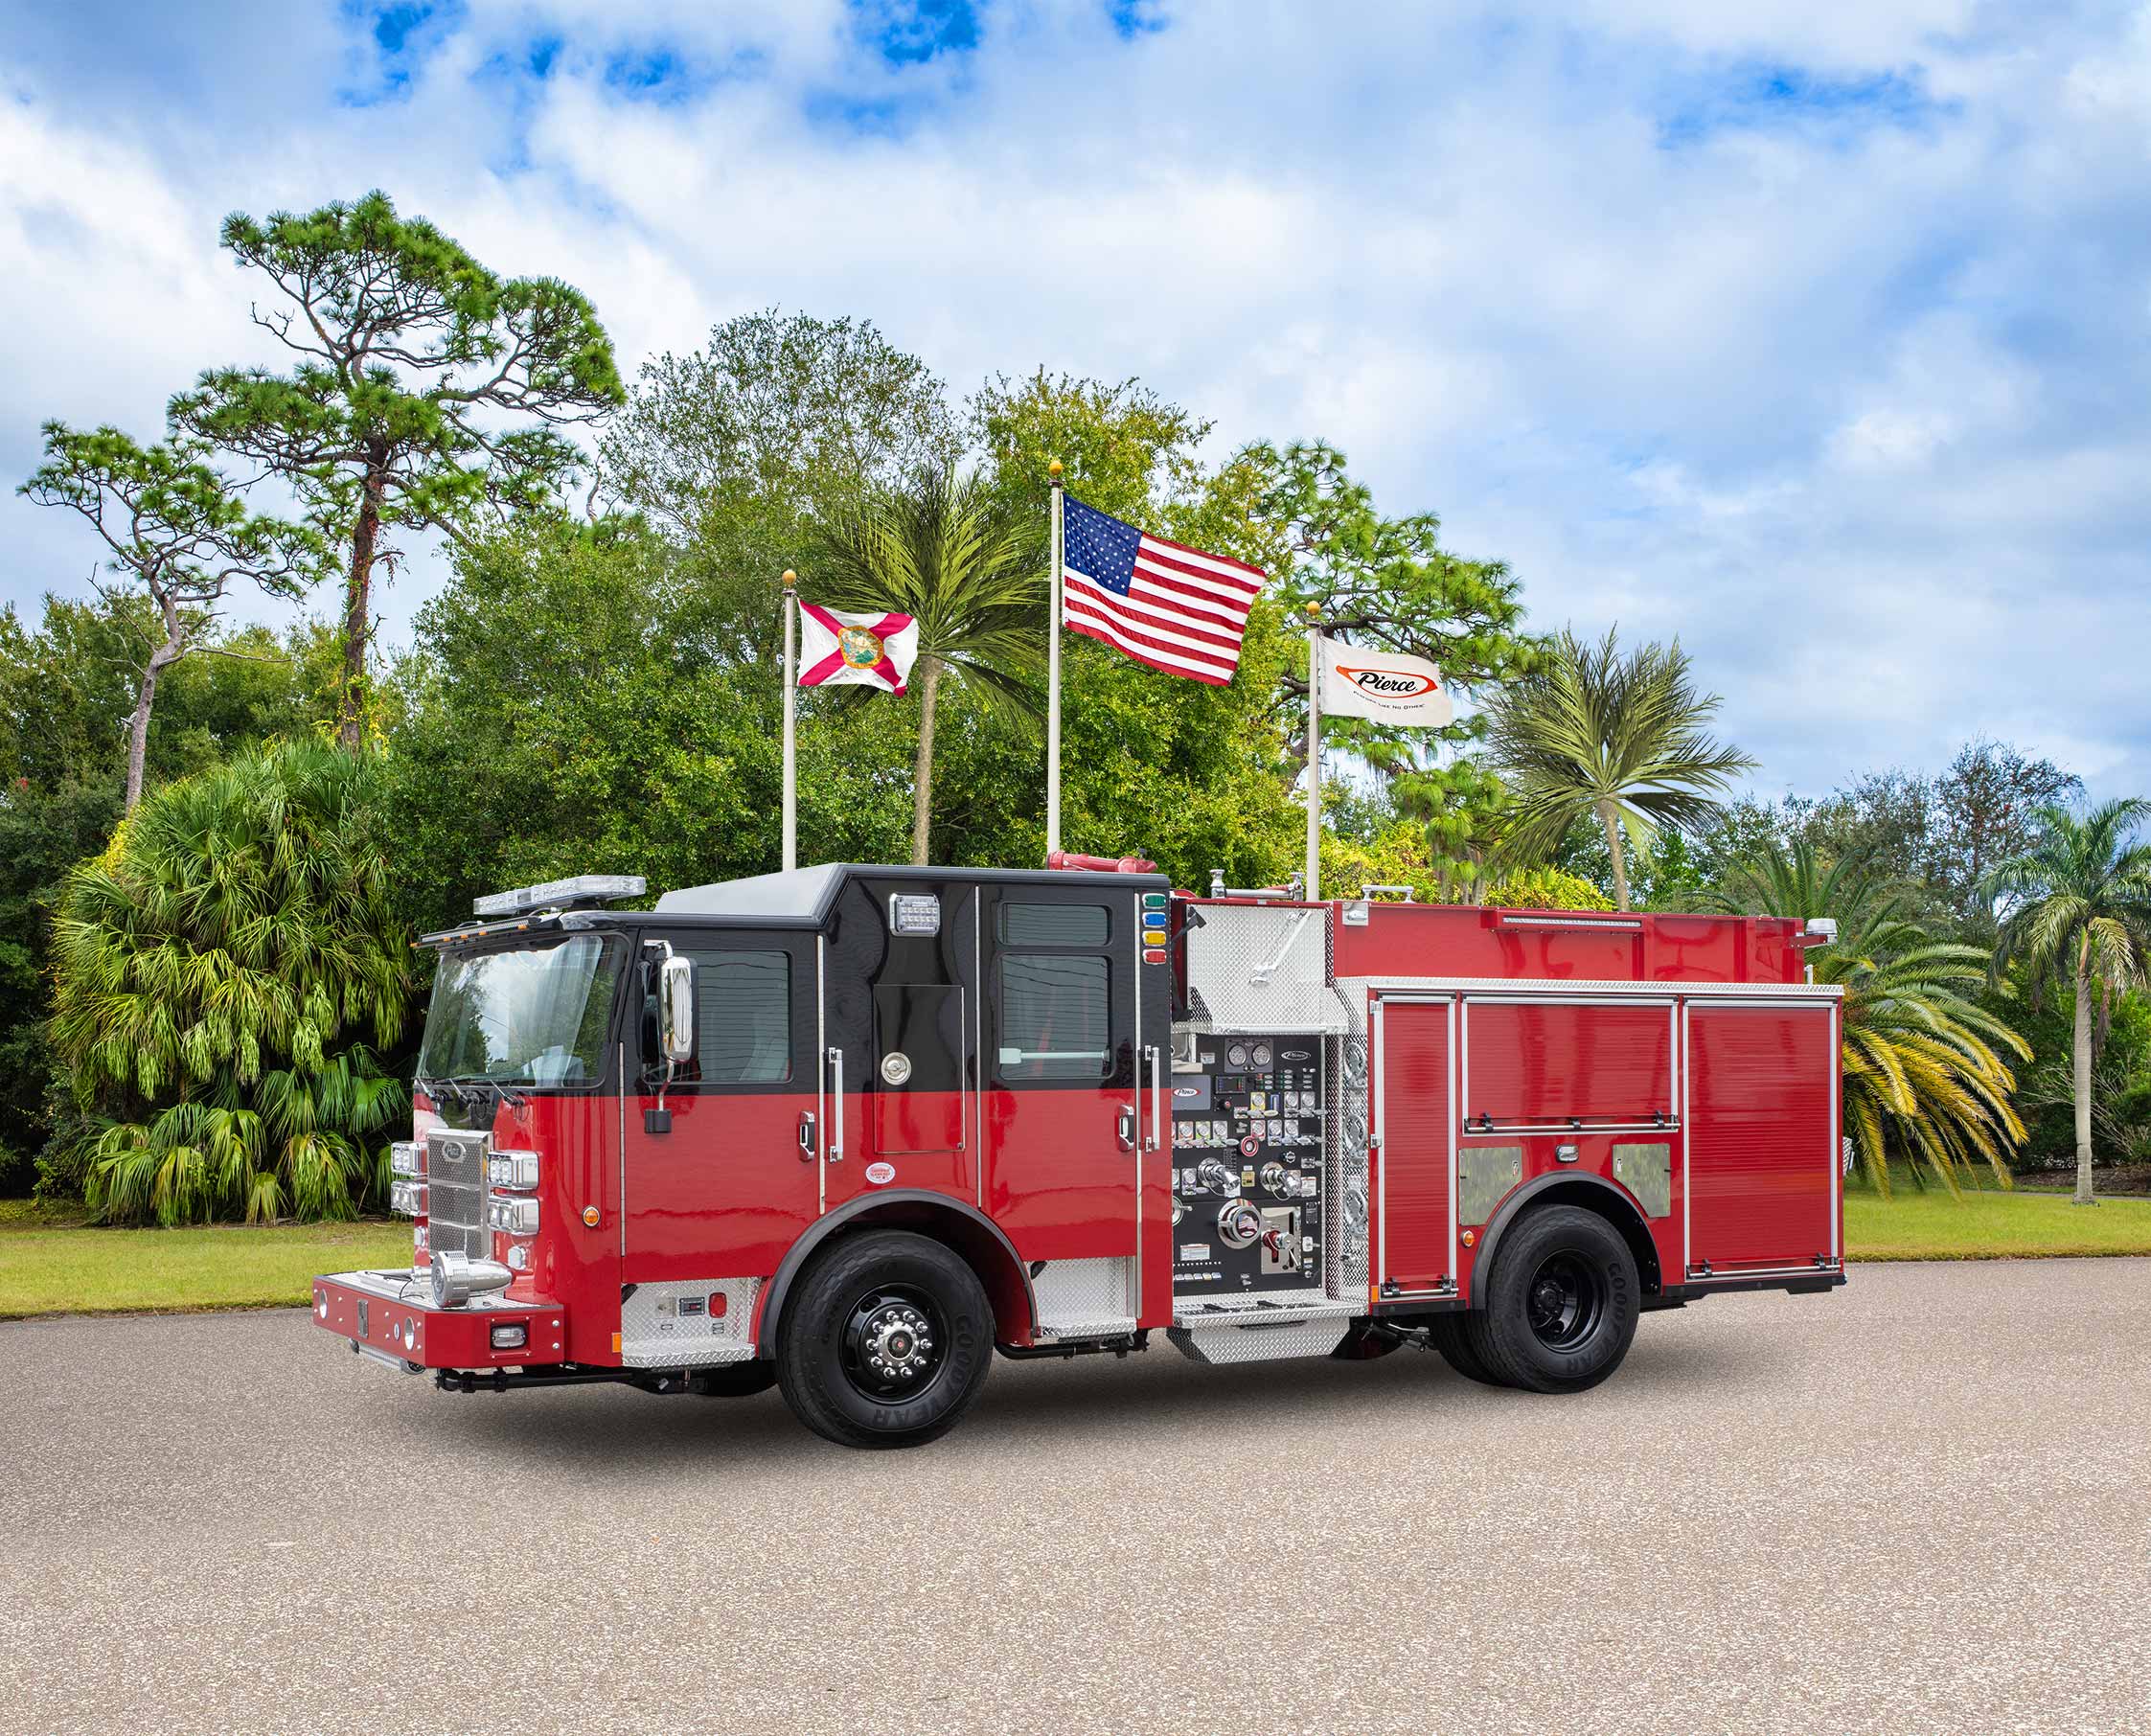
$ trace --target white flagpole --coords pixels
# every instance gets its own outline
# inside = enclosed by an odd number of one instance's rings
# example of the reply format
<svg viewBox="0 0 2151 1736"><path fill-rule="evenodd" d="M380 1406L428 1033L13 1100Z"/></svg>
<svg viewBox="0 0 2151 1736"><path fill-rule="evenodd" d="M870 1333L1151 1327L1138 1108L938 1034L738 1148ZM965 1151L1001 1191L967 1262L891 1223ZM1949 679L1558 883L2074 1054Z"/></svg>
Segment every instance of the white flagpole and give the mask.
<svg viewBox="0 0 2151 1736"><path fill-rule="evenodd" d="M1061 655L1062 594L1064 560L1063 466L1057 458L1048 464L1051 500L1050 560L1049 687L1047 740L1045 847L1049 857L1061 850L1061 787L1060 765L1061 719Z"/></svg>
<svg viewBox="0 0 2151 1736"><path fill-rule="evenodd" d="M797 867L795 736L796 676L795 629L797 607L795 572L788 569L783 575L783 671L784 690L782 765L782 866L787 872Z"/></svg>
<svg viewBox="0 0 2151 1736"><path fill-rule="evenodd" d="M1308 776L1307 823L1304 896L1309 901L1319 900L1319 849L1321 800L1319 781L1320 725L1320 696L1322 681L1321 630L1319 605L1311 603L1307 605L1309 659L1307 762Z"/></svg>

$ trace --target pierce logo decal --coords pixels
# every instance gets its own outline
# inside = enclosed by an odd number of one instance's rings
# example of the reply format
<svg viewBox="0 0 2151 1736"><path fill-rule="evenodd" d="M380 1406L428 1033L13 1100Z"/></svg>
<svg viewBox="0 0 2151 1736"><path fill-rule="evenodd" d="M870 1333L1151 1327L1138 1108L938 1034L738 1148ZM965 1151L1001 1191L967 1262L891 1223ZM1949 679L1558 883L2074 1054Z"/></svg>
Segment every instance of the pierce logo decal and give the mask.
<svg viewBox="0 0 2151 1736"><path fill-rule="evenodd" d="M1338 664L1335 673L1345 677L1362 692L1383 697L1416 698L1438 690L1438 683L1430 677L1416 673L1348 667Z"/></svg>

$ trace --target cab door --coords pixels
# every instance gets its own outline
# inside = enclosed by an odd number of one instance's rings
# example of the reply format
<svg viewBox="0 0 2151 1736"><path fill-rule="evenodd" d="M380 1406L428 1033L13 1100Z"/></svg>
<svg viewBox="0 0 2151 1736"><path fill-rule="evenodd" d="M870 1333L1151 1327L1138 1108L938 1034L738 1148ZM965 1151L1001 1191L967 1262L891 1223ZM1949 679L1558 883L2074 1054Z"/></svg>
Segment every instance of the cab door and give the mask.
<svg viewBox="0 0 2151 1736"><path fill-rule="evenodd" d="M820 989L817 945L811 934L684 926L646 929L640 969L645 984L662 943L696 964L696 1057L675 1068L668 1085L655 1050L653 1014L630 1019L622 1137L623 1281L630 1284L769 1275L819 1210L820 1150L816 1126L821 1062L816 1043Z"/></svg>
<svg viewBox="0 0 2151 1736"><path fill-rule="evenodd" d="M1064 886L1024 881L982 885L984 1038L982 1112L986 1152L984 1205L1027 1262L1129 1260L1124 1298L1140 1312L1138 1209L1142 1154L1157 1106L1145 1045L1164 1042L1164 1029L1144 1033L1140 1023L1141 936L1134 891L1079 883Z"/></svg>

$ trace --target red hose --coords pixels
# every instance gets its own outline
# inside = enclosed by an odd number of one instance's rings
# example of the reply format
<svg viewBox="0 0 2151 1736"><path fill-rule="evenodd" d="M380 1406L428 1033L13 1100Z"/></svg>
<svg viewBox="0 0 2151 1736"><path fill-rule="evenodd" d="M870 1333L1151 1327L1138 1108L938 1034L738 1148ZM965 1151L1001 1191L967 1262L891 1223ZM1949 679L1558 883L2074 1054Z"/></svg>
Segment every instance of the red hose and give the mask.
<svg viewBox="0 0 2151 1736"><path fill-rule="evenodd" d="M1156 862L1133 856L1111 858L1055 850L1047 854L1046 866L1049 870L1087 871L1149 874L1157 872Z"/></svg>

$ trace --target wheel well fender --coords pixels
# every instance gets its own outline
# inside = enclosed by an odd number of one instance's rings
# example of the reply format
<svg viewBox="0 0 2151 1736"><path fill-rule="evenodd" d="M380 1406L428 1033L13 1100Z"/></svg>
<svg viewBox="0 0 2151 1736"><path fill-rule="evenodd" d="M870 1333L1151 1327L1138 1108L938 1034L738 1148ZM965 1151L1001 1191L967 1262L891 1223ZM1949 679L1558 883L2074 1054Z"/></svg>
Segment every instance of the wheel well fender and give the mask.
<svg viewBox="0 0 2151 1736"><path fill-rule="evenodd" d="M796 1240L765 1291L756 1330L757 1355L766 1359L773 1356L784 1309L796 1278L815 1253L836 1237L871 1228L905 1229L939 1240L962 1257L981 1282L995 1315L995 1338L1004 1342L1032 1337L1036 1330L1036 1305L1028 1270L1003 1230L973 1204L925 1190L879 1190L851 1199L823 1215Z"/></svg>
<svg viewBox="0 0 2151 1736"><path fill-rule="evenodd" d="M1537 1176L1510 1195L1485 1228L1473 1268L1471 1302L1476 1306L1481 1299L1482 1277L1491 1270L1491 1262L1506 1231L1536 1206L1552 1203L1572 1204L1598 1214L1622 1235L1636 1260L1642 1293L1657 1294L1662 1287L1659 1258L1647 1221L1630 1196L1611 1182L1590 1173L1552 1172Z"/></svg>

